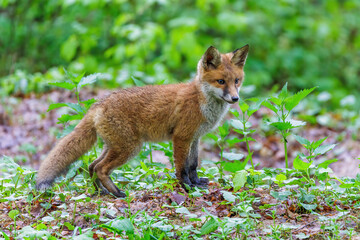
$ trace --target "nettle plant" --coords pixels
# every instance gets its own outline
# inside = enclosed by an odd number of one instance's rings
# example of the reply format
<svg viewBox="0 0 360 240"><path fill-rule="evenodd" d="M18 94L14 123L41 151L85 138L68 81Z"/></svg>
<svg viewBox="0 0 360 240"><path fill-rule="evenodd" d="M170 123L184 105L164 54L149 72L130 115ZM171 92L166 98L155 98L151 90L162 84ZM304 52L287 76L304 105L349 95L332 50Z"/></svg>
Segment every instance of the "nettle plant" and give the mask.
<svg viewBox="0 0 360 240"><path fill-rule="evenodd" d="M328 166L332 163L337 162L337 159L333 159L322 161L321 163L315 164L315 158L326 153L334 148L337 144L328 144L320 145L328 138L326 137L316 141L310 141L300 136L294 135L295 139L307 149L308 155L301 153L295 158L293 163L294 169L298 170L304 173L308 181L311 185L315 185L314 180L310 178L311 169L315 169L315 176L317 176L319 180L327 181L329 177L328 173L332 173L332 170Z"/></svg>
<svg viewBox="0 0 360 240"><path fill-rule="evenodd" d="M87 111L96 100L93 98L83 101L80 100L80 91L81 87L94 83L98 78L102 74L98 73L89 75L84 77L85 73L77 75L72 74L74 73L69 72L64 69L66 75L69 80L61 82L53 82L48 84L55 86L74 92L76 96L77 103L54 103L49 106L48 111L62 107L67 107L74 111L77 114L63 114L58 120L58 124L63 124L65 128L63 132L68 133L74 129L74 125L70 125L66 126L70 121L79 120L83 118Z"/></svg>
<svg viewBox="0 0 360 240"><path fill-rule="evenodd" d="M292 110L298 105L300 101L313 91L316 87L309 89L305 89L300 91L293 95L290 94L287 90L287 82L283 87L279 95L277 96L273 96L262 102L262 106L263 105L273 111L277 117L277 121L270 122L270 125L274 127L279 132L282 137L284 145L285 157L285 161L286 169L290 168L289 167L288 162L287 137L291 134L291 129L297 128L305 125L305 122L295 120L291 118Z"/></svg>
<svg viewBox="0 0 360 240"><path fill-rule="evenodd" d="M236 109L231 109L231 113L236 117L236 119L231 121L231 125L233 126L235 132L239 133L239 134L243 135L243 138L238 141L241 142L245 142L248 154L245 160L246 163L249 159L253 170L254 166L252 156L253 152L250 149L249 142L252 141L256 141L250 136L256 131L255 129L251 129L251 123L249 122L249 118L257 111L259 110L263 101L263 99L254 98L250 98L245 100L240 99L239 103L239 107L241 111L241 115Z"/></svg>
<svg viewBox="0 0 360 240"><path fill-rule="evenodd" d="M255 141L251 136L256 130L251 128L250 117L263 106L268 108L275 113L277 119L269 123L272 126L279 132L282 137L284 145L286 172L287 174L289 168L287 147L288 137L291 133L291 129L297 128L305 125L305 122L295 120L291 118L293 109L309 94L317 87L306 89L300 91L293 95L288 92L287 88L287 84L285 84L279 94L265 99L257 98L251 98L239 101L240 112L232 108L231 113L237 118L231 121L231 125L234 131L242 135L241 139L237 138L229 139L230 128L227 122L222 126L219 127L219 136L212 134L207 135L215 140L220 149L220 161L218 162L220 178L223 178L223 171L227 171L232 173L232 178L234 186L236 190L243 186L246 182L255 186L255 182L262 174L261 170L256 172L252 157L253 153L250 148L249 142ZM294 161L294 166L296 170L306 173L307 179L310 180L310 174L308 170L316 156L323 154L335 147L326 145L320 146L324 139L310 143L307 139L300 140L301 137L298 136L295 138L309 150L309 155L307 158L304 154L300 154ZM225 152L226 146L239 142L245 142L247 151L247 157L241 161L245 156L241 153ZM276 182L281 183L288 177L283 174L277 174ZM251 169L244 170L249 160L251 163ZM326 166L335 161L331 159L331 162L326 162L322 166ZM303 162L300 158L308 159L308 162ZM323 173L328 170L320 170Z"/></svg>

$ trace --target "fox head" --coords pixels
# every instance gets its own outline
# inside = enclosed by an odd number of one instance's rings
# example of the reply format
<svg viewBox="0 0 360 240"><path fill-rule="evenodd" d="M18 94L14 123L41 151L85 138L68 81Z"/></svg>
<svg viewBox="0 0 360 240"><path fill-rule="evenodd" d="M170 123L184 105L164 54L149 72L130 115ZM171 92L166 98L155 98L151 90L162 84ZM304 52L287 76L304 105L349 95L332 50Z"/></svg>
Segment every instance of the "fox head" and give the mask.
<svg viewBox="0 0 360 240"><path fill-rule="evenodd" d="M244 78L244 73L243 69L245 64L249 48L248 44L232 52L224 54L220 54L216 47L210 46L202 57L198 64L197 79L199 81L202 91L206 97L215 97L217 100L224 101L231 104L237 102L239 99L239 91Z"/></svg>

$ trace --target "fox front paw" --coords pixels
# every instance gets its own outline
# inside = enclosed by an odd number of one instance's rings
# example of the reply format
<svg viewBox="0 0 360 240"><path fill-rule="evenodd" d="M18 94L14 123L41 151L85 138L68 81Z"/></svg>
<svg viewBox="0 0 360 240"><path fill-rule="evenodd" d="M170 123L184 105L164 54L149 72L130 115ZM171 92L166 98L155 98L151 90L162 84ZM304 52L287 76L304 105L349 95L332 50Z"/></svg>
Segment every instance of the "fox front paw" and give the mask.
<svg viewBox="0 0 360 240"><path fill-rule="evenodd" d="M199 178L199 183L202 185L208 186L209 184L209 179L207 178Z"/></svg>
<svg viewBox="0 0 360 240"><path fill-rule="evenodd" d="M191 179L192 184L195 186L203 188L208 186L209 182L208 178L193 178L195 179Z"/></svg>

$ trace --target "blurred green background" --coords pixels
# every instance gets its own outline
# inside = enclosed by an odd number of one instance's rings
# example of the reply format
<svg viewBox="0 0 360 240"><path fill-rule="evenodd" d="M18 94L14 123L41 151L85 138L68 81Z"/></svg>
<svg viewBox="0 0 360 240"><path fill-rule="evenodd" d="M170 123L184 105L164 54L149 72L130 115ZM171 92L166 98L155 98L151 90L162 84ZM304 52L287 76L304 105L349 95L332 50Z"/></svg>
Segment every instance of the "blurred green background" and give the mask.
<svg viewBox="0 0 360 240"><path fill-rule="evenodd" d="M288 82L289 88L295 90L306 87L319 86L319 91L327 91L338 100L350 94L358 95L360 88L360 1L354 0L343 1L337 0L259 0L253 1L215 0L62 0L0 0L0 91L2 95L45 91L49 88L46 82L64 79L63 66L72 72L89 74L96 72L104 73L100 87L125 87L133 84L132 76L148 84L168 83L189 80L196 70L196 63L210 45L216 46L221 52L228 52L247 44L251 46L246 68L246 85L254 85L258 91L274 89Z"/></svg>

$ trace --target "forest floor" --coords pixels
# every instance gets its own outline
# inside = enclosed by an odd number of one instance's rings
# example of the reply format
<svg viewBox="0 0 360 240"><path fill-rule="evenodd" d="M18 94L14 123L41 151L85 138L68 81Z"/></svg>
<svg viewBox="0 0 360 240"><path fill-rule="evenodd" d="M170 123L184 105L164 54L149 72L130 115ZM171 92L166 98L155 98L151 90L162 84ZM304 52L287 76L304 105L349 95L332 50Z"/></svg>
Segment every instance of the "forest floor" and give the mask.
<svg viewBox="0 0 360 240"><path fill-rule="evenodd" d="M350 202L334 201L330 203L319 197L316 209L312 212L305 211L297 202L296 198L285 200L276 199L269 189L245 187L235 194L232 188L225 188L216 182L210 182L209 190L199 196L189 195L175 182L173 189L165 191L161 189L133 191L128 199L116 199L110 196L98 196L86 191L76 196L62 188L57 189L62 192L45 200L49 206L44 207L44 201L37 196L31 196L30 209L28 196L13 198L6 197L0 204L0 229L4 228L4 233L12 237L10 228L15 224L9 213L16 208L21 214L14 227L18 230L34 224L34 219L42 219L49 231L57 231L60 236L74 236L74 225L83 229L89 229L107 219L113 219L117 216L130 217L142 211L148 214L138 215L138 221L146 221L148 215L164 218L171 222L176 239L182 239L178 234L187 226L193 229L203 228L207 214L204 210L219 218L228 218L233 221L243 221L244 216L233 209L241 200L241 192L246 193L251 200L252 215L257 215L257 230L251 231L249 238L262 238L285 239L290 236L294 239L323 239L327 237L334 237L333 232L340 233L339 238L330 239L348 239L349 233L336 230L350 228L356 231L350 234L350 239L360 239L359 234L360 224L358 220L359 208L356 200ZM47 94L12 97L5 99L0 106L0 155L12 157L18 164L29 166L34 169L38 169L40 163L56 142L55 133L62 129L62 125L56 124L57 118L66 112L60 109L46 112L50 103L69 102L76 97L70 93L61 91L53 91ZM308 125L296 133L312 141L327 137L326 144L338 143L337 147L327 155L327 159L337 158L338 162L331 164L335 177L354 177L360 172L356 158L360 157L359 140L353 138L353 133L345 128L339 119L339 127L331 128L319 125ZM255 134L250 146L254 152L253 157L257 169L270 168L284 168L284 149L280 136L273 134ZM219 151L212 141L203 141L200 146L200 158L216 162L219 157ZM250 119L254 129L259 129L264 123L263 119L270 113L262 108ZM290 159L294 159L302 146L290 137L288 145ZM91 232L92 238L96 239L113 236L110 229L103 229ZM86 90L82 96L83 100L96 96L104 96L110 91L96 91ZM153 160L169 165L163 152L154 151ZM247 152L244 143L236 143L232 148L239 152ZM53 219L57 211L67 212L67 216ZM172 207L175 203L188 209L182 212ZM227 238L229 239L241 236L234 233ZM284 187L278 187L277 192L285 191ZM282 233L276 238L276 228ZM223 192L230 192L230 197ZM175 226L182 226L176 231ZM332 118L338 119L335 113ZM230 113L226 118L231 118ZM250 219L248 214L245 219ZM197 221L192 219L202 219Z"/></svg>
<svg viewBox="0 0 360 240"><path fill-rule="evenodd" d="M10 156L23 162L22 164L28 165L37 170L40 162L56 143L54 132L63 129L62 125L57 124L57 118L66 112L62 110L54 110L47 112L49 104L63 102L74 102L75 98L73 93L62 91L53 91L39 96L32 94L28 96L16 97L8 97L0 106L0 155ZM338 143L335 149L327 158L336 158L339 160L331 166L334 172L338 177L348 176L355 177L360 171L359 165L360 149L360 138L354 139L352 131L344 127L341 117L334 113L330 116L339 122L338 127L331 128L317 124L313 125L307 124L307 126L298 130L297 134L312 141L327 137L326 144ZM256 142L250 142L250 147L254 152L253 156L254 164L258 164L257 169L261 169L265 167L280 168L285 167L283 143L280 136L275 133L271 135L257 134L253 136ZM215 162L219 157L219 151L214 143L203 142L200 146L200 159L210 159ZM250 119L254 129L264 125L263 118L269 114L268 109L262 108ZM112 91L104 90L92 91L88 90L82 92L82 101L93 97L98 98L105 96ZM291 159L295 158L302 146L292 138L290 138L288 147ZM162 152L155 153L154 161L158 161L166 163L167 159ZM246 145L243 143L238 143L233 148L238 148L240 152L246 152ZM237 103L232 106L237 108ZM229 114L227 118L233 117Z"/></svg>

